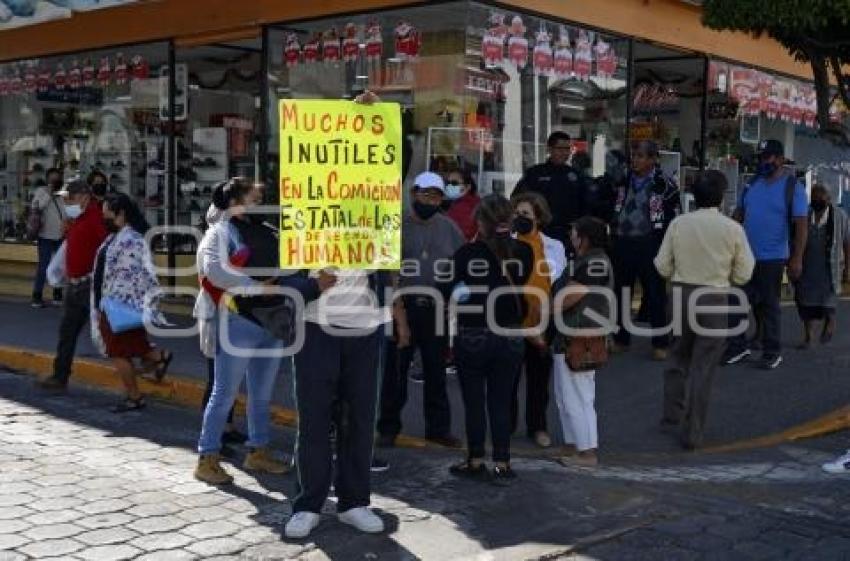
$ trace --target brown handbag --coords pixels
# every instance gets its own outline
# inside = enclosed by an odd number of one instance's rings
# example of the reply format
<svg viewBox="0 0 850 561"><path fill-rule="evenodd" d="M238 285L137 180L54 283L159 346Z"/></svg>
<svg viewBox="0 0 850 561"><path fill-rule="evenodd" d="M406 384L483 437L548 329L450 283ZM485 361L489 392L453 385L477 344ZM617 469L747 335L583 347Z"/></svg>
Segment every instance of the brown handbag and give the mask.
<svg viewBox="0 0 850 561"><path fill-rule="evenodd" d="M607 336L595 336L573 337L568 338L565 351L565 356L567 364L572 372L596 371L605 366L608 360L608 353Z"/></svg>

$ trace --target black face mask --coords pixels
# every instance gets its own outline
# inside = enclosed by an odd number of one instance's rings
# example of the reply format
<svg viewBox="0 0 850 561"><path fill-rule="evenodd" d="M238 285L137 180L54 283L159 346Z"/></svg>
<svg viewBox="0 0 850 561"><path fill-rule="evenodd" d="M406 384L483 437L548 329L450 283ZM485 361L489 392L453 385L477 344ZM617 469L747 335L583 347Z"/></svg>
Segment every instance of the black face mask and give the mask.
<svg viewBox="0 0 850 561"><path fill-rule="evenodd" d="M532 232L534 228L534 221L531 219L524 216L518 216L514 218L512 226L513 231L514 231L521 235L526 235Z"/></svg>
<svg viewBox="0 0 850 561"><path fill-rule="evenodd" d="M812 209L816 211L816 212L820 212L826 209L827 205L826 201L822 200L812 200L810 204L811 204Z"/></svg>
<svg viewBox="0 0 850 561"><path fill-rule="evenodd" d="M111 233L116 233L119 229L114 219L108 218L104 218L103 223L107 231Z"/></svg>
<svg viewBox="0 0 850 561"><path fill-rule="evenodd" d="M427 220L434 216L440 210L439 206L422 203L418 201L413 201L413 209L417 216L423 220Z"/></svg>
<svg viewBox="0 0 850 561"><path fill-rule="evenodd" d="M51 180L49 184L52 190L55 191L59 190L62 186L62 181L60 180Z"/></svg>

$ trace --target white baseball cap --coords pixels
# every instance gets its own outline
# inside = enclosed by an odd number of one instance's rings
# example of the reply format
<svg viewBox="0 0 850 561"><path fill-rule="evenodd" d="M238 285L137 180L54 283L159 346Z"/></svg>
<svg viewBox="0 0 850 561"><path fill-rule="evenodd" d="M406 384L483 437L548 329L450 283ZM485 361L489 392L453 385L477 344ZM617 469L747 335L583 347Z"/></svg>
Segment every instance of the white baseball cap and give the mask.
<svg viewBox="0 0 850 561"><path fill-rule="evenodd" d="M433 172L425 171L416 176L413 183L415 188L422 189L436 189L445 194L445 185L441 176Z"/></svg>

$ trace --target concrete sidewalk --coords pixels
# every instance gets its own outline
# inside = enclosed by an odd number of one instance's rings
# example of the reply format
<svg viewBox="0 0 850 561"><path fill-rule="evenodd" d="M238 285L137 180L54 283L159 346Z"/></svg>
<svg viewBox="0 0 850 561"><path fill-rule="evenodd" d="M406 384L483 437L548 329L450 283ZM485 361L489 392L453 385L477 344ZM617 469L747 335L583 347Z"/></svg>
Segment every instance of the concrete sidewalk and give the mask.
<svg viewBox="0 0 850 561"><path fill-rule="evenodd" d="M785 363L776 371L764 372L747 365L721 369L716 383L706 436L708 444L724 444L774 434L810 421L850 403L850 330L842 329L842 320L850 311L850 303L842 302L839 311L839 326L832 344L804 352L791 349L799 332L799 323L793 308L785 307L783 313L784 340L789 349L785 352ZM656 428L660 413L663 364L650 361L647 341L637 341L629 355L614 357L608 368L598 375L597 403L602 453L614 457L624 454L638 458L643 454L678 453L677 449L669 438L659 434ZM32 309L24 301L0 300L0 315L4 320L0 335L0 346L32 350L44 354L54 354L61 309ZM156 342L176 353L171 370L180 379L189 382L174 385L170 392L184 395L184 404L196 404L206 381L206 365L195 337L178 337ZM422 385L411 381L408 407L404 413L404 433L413 436L424 436L424 423L421 412ZM289 362L285 361L275 391L274 403L292 410L292 379ZM463 421L459 387L456 377L450 376L447 383L452 404L454 434L463 438ZM86 331L79 341L78 358L98 360ZM556 439L560 433L552 402L550 406L550 429ZM518 437L515 444L518 451L534 451L527 439ZM49 357L42 356L39 368L49 370ZM189 318L172 317L175 323L185 327ZM517 435L525 434L522 423ZM282 417L292 420L291 412ZM99 371L109 373L102 365Z"/></svg>

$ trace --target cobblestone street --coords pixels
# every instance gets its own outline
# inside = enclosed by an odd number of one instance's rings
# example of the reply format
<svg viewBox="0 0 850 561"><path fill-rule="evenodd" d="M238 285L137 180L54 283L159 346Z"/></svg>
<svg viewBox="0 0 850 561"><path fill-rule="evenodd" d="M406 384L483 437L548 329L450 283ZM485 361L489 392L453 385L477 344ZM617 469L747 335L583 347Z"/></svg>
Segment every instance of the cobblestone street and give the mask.
<svg viewBox="0 0 850 561"><path fill-rule="evenodd" d="M196 457L193 450L199 419L197 413L155 403L142 413L119 416L106 412L113 395L75 388L67 396L48 396L34 391L30 377L1 373L0 388L0 560L37 559L163 559L300 559L307 560L436 559L517 560L546 559L621 560L850 559L850 487L847 480L823 475L818 465L848 443L843 435L780 448L727 455L670 455L621 458L595 471L568 471L547 460L516 459L520 479L508 489L456 481L446 471L454 453L401 449L389 451L390 472L375 475L374 503L389 529L383 536L365 536L339 524L329 514L308 543L287 543L281 536L294 483L292 475L256 479L231 465L237 484L219 490L197 482L191 477ZM274 445L285 453L291 450L293 433L280 431Z"/></svg>

